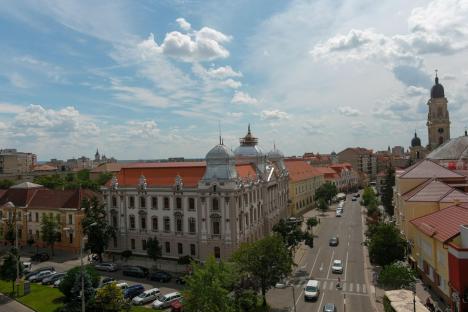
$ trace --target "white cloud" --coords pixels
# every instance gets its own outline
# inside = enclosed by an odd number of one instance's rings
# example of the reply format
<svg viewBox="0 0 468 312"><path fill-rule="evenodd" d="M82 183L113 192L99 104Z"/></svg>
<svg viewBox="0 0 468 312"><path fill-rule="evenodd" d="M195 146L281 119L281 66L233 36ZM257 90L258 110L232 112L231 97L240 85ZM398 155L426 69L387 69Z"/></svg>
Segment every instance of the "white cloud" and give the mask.
<svg viewBox="0 0 468 312"><path fill-rule="evenodd" d="M128 133L132 136L134 136L140 138L155 138L159 136L160 132L160 130L157 124L154 120L144 121L140 121L132 120L127 122L128 128Z"/></svg>
<svg viewBox="0 0 468 312"><path fill-rule="evenodd" d="M289 119L289 115L285 112L277 110L263 110L260 114L261 119L264 120L285 120Z"/></svg>
<svg viewBox="0 0 468 312"><path fill-rule="evenodd" d="M243 104L254 105L258 104L258 100L248 94L241 91L236 91L231 101L231 103L238 104Z"/></svg>
<svg viewBox="0 0 468 312"><path fill-rule="evenodd" d="M222 58L226 58L229 56L229 52L223 45L224 43L228 43L232 38L214 29L208 27L204 27L199 30L195 30L191 32L183 33L177 31L173 31L166 34L160 46L156 42L153 34L150 34L148 38L140 43L139 46L143 49L147 49L149 53L159 53L187 62L193 62L208 61Z"/></svg>
<svg viewBox="0 0 468 312"><path fill-rule="evenodd" d="M191 28L191 24L188 22L183 18L177 18L176 21L178 23L180 28L186 31L189 31Z"/></svg>
<svg viewBox="0 0 468 312"><path fill-rule="evenodd" d="M360 115L360 111L357 109L348 106L338 107L338 112L342 115L349 117L353 117L358 116Z"/></svg>
<svg viewBox="0 0 468 312"><path fill-rule="evenodd" d="M25 109L25 107L20 105L2 102L0 102L0 113L9 113L7 114L16 113L20 113L24 111Z"/></svg>
<svg viewBox="0 0 468 312"><path fill-rule="evenodd" d="M151 90L139 87L127 86L123 85L118 81L114 79L112 83L111 89L115 91L114 97L121 101L137 103L139 105L151 107L161 108L165 108L169 105L168 100L164 97L159 96L153 93Z"/></svg>
<svg viewBox="0 0 468 312"><path fill-rule="evenodd" d="M241 87L242 85L242 83L238 81L236 81L232 79L228 79L219 83L223 86L225 86L233 89L237 89Z"/></svg>
<svg viewBox="0 0 468 312"><path fill-rule="evenodd" d="M231 66L227 65L229 66L223 66L215 68L211 68L207 70L207 74L211 77L219 79L223 79L233 77L242 77L242 73L234 71Z"/></svg>

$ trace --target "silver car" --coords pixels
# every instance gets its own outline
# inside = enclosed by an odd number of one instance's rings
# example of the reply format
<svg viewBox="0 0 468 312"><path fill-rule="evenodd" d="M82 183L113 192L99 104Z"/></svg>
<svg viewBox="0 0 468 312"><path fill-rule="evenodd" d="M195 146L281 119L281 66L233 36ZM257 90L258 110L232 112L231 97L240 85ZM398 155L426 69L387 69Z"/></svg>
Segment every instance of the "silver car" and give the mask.
<svg viewBox="0 0 468 312"><path fill-rule="evenodd" d="M117 265L116 265L113 263L98 263L94 266L96 270L98 270L110 272L116 271L118 270Z"/></svg>
<svg viewBox="0 0 468 312"><path fill-rule="evenodd" d="M160 290L158 288L154 288L145 291L132 299L132 303L136 305L142 305L155 300L159 298L160 294Z"/></svg>
<svg viewBox="0 0 468 312"><path fill-rule="evenodd" d="M336 273L340 274L343 273L343 265L341 260L334 260L332 264L331 270L332 268L332 273Z"/></svg>
<svg viewBox="0 0 468 312"><path fill-rule="evenodd" d="M326 303L323 308L323 312L335 312L337 311L336 308L335 304L331 303Z"/></svg>

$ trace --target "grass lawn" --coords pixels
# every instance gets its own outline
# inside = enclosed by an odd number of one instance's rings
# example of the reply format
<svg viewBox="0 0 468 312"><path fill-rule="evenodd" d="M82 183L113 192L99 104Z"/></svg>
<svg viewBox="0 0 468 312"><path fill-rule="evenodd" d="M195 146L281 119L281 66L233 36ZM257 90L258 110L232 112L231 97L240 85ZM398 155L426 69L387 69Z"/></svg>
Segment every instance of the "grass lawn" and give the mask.
<svg viewBox="0 0 468 312"><path fill-rule="evenodd" d="M154 310L146 307L138 306L132 306L131 311L132 312L144 312L153 311L157 311L159 310Z"/></svg>
<svg viewBox="0 0 468 312"><path fill-rule="evenodd" d="M31 283L31 292L27 295L23 295L22 286L20 284L20 296L16 300L24 304L34 310L40 312L53 312L58 308L62 306L62 302L61 298L63 297L62 293L57 289L37 284ZM0 280L0 292L5 293L3 294L11 295L11 282Z"/></svg>

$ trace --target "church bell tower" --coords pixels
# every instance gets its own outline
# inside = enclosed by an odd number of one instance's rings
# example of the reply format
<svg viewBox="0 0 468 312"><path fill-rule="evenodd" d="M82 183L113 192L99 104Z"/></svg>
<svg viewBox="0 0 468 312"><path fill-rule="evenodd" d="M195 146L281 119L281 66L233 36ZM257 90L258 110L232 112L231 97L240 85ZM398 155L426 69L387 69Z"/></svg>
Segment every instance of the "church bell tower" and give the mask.
<svg viewBox="0 0 468 312"><path fill-rule="evenodd" d="M439 83L439 79L437 76L437 72L436 70L435 85L431 89L431 97L427 104L429 108L428 113L427 123L428 133L428 141L429 139L428 148L429 150L433 150L450 139L450 124L449 113L447 107L448 102L444 94L444 90L443 86Z"/></svg>

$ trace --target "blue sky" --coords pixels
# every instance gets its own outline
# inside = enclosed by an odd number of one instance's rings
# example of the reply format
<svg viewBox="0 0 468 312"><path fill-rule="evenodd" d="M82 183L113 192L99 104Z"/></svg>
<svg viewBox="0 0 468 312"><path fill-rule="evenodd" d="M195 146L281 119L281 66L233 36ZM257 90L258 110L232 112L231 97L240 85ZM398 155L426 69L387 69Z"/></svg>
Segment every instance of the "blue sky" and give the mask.
<svg viewBox="0 0 468 312"><path fill-rule="evenodd" d="M468 122L466 102L468 98L468 0L399 1L339 0L293 1L211 1L207 0L115 1L14 1L0 7L0 147L35 152L41 160L94 154L95 149L119 159L151 159L177 156L202 157L218 141L218 123L226 144L235 149L249 122L263 149L270 150L274 143L288 155L316 152L339 151L348 146L361 146L385 150L388 144L408 146L416 128L423 142L427 142L425 123L428 95L437 68L449 102L453 136L461 135Z"/></svg>

